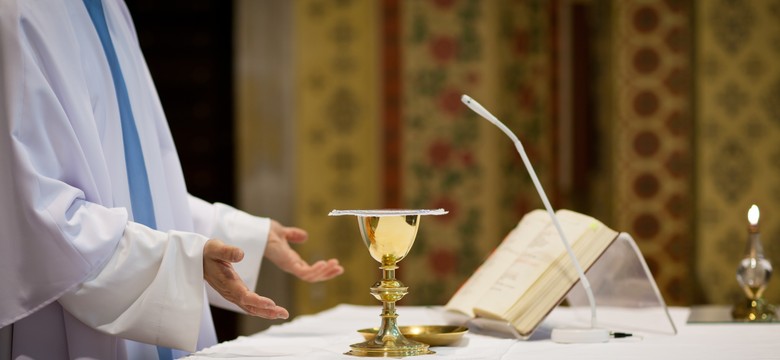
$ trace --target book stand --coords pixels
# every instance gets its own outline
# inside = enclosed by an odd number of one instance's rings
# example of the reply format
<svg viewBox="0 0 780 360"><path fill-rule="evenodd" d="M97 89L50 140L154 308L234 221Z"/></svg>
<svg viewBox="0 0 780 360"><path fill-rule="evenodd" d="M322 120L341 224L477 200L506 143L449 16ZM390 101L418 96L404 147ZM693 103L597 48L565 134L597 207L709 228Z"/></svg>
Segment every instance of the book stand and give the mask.
<svg viewBox="0 0 780 360"><path fill-rule="evenodd" d="M677 330L667 308L666 304L642 255L633 238L627 233L622 232L586 272L597 305L598 326L615 331L641 331L675 335ZM575 313L576 321L588 327L590 323L590 307L584 290L578 281L570 290L565 298L568 304ZM530 339L539 327L527 336L521 335L507 322L483 318L473 318L468 323L484 331L498 333L524 340ZM618 316L607 316L610 314L598 310L607 308L629 310L619 312ZM650 319L655 321L645 321L641 319Z"/></svg>

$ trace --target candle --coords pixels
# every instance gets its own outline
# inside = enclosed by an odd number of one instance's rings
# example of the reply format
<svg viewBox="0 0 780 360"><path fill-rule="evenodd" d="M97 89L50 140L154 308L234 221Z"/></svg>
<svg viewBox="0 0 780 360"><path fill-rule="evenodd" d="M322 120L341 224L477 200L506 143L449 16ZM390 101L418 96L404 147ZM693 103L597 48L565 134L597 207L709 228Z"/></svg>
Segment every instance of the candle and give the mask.
<svg viewBox="0 0 780 360"><path fill-rule="evenodd" d="M758 225L760 214L759 208L754 204L750 207L750 208L747 215L749 223L750 223L749 230L752 233L757 233L758 231Z"/></svg>
<svg viewBox="0 0 780 360"><path fill-rule="evenodd" d="M772 273L772 264L764 257L763 248L760 239L759 226L760 210L755 204L750 207L747 215L749 223L748 230L749 234L745 254L737 269L736 276L737 280L747 297L748 302L734 307L732 315L735 319L745 321L766 321L776 319L774 306L765 302L762 297Z"/></svg>

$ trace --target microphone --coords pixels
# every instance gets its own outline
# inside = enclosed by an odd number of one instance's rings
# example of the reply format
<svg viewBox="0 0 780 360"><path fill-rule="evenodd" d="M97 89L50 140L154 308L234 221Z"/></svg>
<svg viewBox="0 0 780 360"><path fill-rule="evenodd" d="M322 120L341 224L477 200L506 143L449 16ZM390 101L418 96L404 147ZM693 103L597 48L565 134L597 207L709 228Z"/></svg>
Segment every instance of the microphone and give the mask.
<svg viewBox="0 0 780 360"><path fill-rule="evenodd" d="M461 98L462 102L472 110L496 126L512 140L516 149L520 155L538 193L557 231L578 274L581 283L586 293L591 309L591 327L586 329L578 328L557 328L552 330L551 338L554 342L565 343L586 343L605 342L610 339L610 332L605 329L597 328L596 304L590 284L566 237L549 201L519 139L512 131L474 99L464 94Z"/></svg>

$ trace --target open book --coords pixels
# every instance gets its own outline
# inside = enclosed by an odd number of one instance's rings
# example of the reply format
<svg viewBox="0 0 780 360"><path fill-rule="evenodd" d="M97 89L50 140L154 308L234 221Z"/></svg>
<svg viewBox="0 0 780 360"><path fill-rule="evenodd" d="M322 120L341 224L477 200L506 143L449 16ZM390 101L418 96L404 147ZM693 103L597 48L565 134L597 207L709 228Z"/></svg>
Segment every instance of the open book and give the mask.
<svg viewBox="0 0 780 360"><path fill-rule="evenodd" d="M445 306L446 310L462 313L470 317L482 317L510 323L521 336L529 336L541 322L563 299L579 278L556 229L547 212L543 210L534 210L523 217L519 223L489 257L461 287ZM560 210L556 213L562 228L581 266L586 271L617 237L618 233L592 217L567 210Z"/></svg>

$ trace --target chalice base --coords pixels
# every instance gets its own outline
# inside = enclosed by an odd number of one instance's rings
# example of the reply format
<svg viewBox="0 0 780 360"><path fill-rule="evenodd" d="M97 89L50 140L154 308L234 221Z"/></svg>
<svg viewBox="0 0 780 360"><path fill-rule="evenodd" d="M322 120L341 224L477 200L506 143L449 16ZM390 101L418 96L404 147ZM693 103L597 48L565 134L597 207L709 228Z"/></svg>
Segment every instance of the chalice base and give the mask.
<svg viewBox="0 0 780 360"><path fill-rule="evenodd" d="M734 320L750 322L763 322L761 321L769 322L778 320L775 307L771 304L765 302L764 298L760 298L756 300L747 299L735 304L732 310L732 316Z"/></svg>
<svg viewBox="0 0 780 360"><path fill-rule="evenodd" d="M401 357L434 354L434 351L429 350L429 345L404 338L398 338L394 340L384 341L376 338L371 340L360 343L350 345L351 350L344 354L365 357Z"/></svg>

